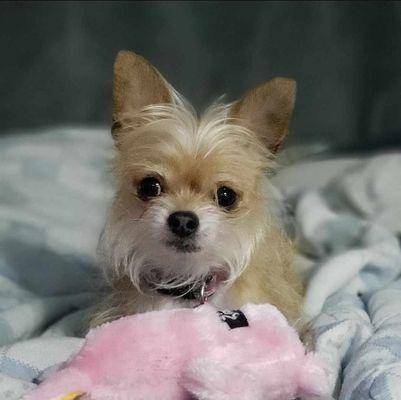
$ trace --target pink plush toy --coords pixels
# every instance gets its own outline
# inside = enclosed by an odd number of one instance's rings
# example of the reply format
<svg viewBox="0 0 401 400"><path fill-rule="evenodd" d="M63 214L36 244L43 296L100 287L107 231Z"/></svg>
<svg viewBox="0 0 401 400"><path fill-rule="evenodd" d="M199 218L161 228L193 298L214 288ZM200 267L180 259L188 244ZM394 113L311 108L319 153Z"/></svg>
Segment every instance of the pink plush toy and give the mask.
<svg viewBox="0 0 401 400"><path fill-rule="evenodd" d="M92 399L97 400L287 400L305 396L319 397L328 395L328 384L324 369L313 353L307 354L294 329L289 326L285 318L273 305L247 305L240 310L219 312L210 305L206 304L193 309L183 309L158 311L125 317L102 326L90 332L83 347L65 368L55 373L24 398L30 400Z"/></svg>

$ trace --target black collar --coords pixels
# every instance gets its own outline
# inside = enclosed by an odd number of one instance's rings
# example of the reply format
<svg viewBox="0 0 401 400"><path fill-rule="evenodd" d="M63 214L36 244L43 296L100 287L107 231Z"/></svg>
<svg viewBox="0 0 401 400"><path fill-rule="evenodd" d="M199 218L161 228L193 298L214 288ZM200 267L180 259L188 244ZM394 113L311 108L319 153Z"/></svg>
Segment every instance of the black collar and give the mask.
<svg viewBox="0 0 401 400"><path fill-rule="evenodd" d="M189 300L195 300L200 299L201 288L201 284L194 287L193 285L186 285L181 287L166 289L157 289L157 292L161 294L174 297L178 297L182 299Z"/></svg>
<svg viewBox="0 0 401 400"><path fill-rule="evenodd" d="M196 283L195 285L186 285L174 288L166 289L160 288L156 291L161 294L174 297L179 298L186 300L196 300L205 301L202 298L203 294L202 294L209 284L213 281L214 277L213 275L209 275L204 281ZM212 293L208 294L207 298L214 294L214 290Z"/></svg>

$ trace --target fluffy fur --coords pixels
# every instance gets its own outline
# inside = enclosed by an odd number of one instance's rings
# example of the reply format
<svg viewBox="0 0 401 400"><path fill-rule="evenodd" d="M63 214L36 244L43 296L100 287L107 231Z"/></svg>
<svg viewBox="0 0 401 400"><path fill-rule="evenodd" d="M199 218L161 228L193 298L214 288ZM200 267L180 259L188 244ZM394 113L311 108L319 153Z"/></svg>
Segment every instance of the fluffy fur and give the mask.
<svg viewBox="0 0 401 400"><path fill-rule="evenodd" d="M274 167L272 149L252 125L244 123L250 105L214 105L199 117L189 104L173 90L151 65L131 53L124 53L117 61L115 69L114 118L116 149L114 167L118 190L100 241L99 249L105 274L113 290L92 321L94 325L128 314L163 308L194 306L192 302L161 295L153 289L177 287L201 281L211 273L219 275L224 282L210 300L219 307L237 307L248 302L274 304L293 322L299 318L302 290L302 286L292 267L292 247L269 211L274 199L270 192L266 172ZM166 244L174 239L166 223L168 216L174 211L193 211L200 220L199 230L191 243L195 251L183 252ZM138 184L146 176L158 177L163 187L163 195L145 201L138 196ZM223 185L232 188L237 193L238 199L232 210L221 209L216 202L216 190ZM285 123L274 115L268 121L270 125L274 122L281 140ZM271 98L278 89L273 83L262 90ZM139 91L148 93L146 103L140 95L140 106L133 99ZM260 95L258 91L249 95L252 104L256 104ZM133 72L135 68L141 76L139 80ZM285 96L277 101L285 105ZM161 99L168 102L152 104ZM155 92L152 98L148 90ZM289 87L282 83L285 90Z"/></svg>
<svg viewBox="0 0 401 400"><path fill-rule="evenodd" d="M84 345L75 358L62 370L52 375L35 390L26 396L24 400L39 400L62 399L69 393L86 393L79 399L114 400L142 400L146 399L183 400L197 399L201 400L287 400L305 396L312 396L316 399L329 394L328 380L324 368L313 353L305 354L305 350L296 332L276 308L268 304L260 305L246 305L242 310L249 324L230 329L228 323L219 319L216 309L208 304L194 309L159 311L126 317L93 330L88 336ZM238 319L235 313L225 313L231 321Z"/></svg>

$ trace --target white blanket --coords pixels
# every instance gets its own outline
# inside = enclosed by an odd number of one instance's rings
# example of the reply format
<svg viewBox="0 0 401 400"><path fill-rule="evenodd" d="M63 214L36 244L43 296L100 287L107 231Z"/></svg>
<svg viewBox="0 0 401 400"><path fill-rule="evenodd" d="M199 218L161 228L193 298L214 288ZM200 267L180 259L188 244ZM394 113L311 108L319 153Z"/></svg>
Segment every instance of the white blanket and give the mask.
<svg viewBox="0 0 401 400"><path fill-rule="evenodd" d="M295 217L296 234L301 252L299 262L310 276L304 307L311 317L315 317L314 325L317 332L317 349L326 361L336 396L344 400L357 400L378 399L395 400L401 398L401 278L401 253L399 239L401 231L401 156L397 154L376 157L356 163L319 189L289 191L288 196L291 200Z"/></svg>
<svg viewBox="0 0 401 400"><path fill-rule="evenodd" d="M107 130L91 129L69 129L54 129L41 133L8 136L0 138L0 399L9 400L19 399L23 393L33 385L32 381L45 370L64 361L79 348L82 341L79 336L95 298L96 285L92 276L95 271L95 253L98 236L102 228L107 205L112 195L112 190L108 178L108 160L112 154L112 141Z"/></svg>
<svg viewBox="0 0 401 400"><path fill-rule="evenodd" d="M108 174L108 160L112 153L112 142L106 130L57 129L39 134L4 137L0 139L0 399L18 400L43 372L62 363L75 353L82 343L81 329L95 299L95 284L92 277L95 266L95 250L97 238L102 226L107 206L113 193ZM401 267L400 250L396 237L401 231L401 155L386 155L366 161L353 161L347 164L353 171L338 170L338 176L327 186L317 189L312 187L313 176L301 176L306 171L322 171L321 166L297 167L299 188L283 187L294 213L295 227L301 251L299 262L306 275L312 274L306 309L316 316L315 327L318 333L317 347L328 363L328 371L341 399L401 400L401 342L401 285L398 279Z"/></svg>

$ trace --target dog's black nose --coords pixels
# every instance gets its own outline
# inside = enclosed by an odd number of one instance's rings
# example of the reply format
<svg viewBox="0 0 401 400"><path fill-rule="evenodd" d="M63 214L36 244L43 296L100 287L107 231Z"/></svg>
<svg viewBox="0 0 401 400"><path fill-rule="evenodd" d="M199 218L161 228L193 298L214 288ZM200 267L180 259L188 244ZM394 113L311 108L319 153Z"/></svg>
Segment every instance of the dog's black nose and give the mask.
<svg viewBox="0 0 401 400"><path fill-rule="evenodd" d="M180 237L185 237L189 236L194 233L195 233L198 228L199 224L199 220L196 214L192 212L186 211L178 211L180 212L175 212L171 214L168 218L168 224L171 231L175 234Z"/></svg>

